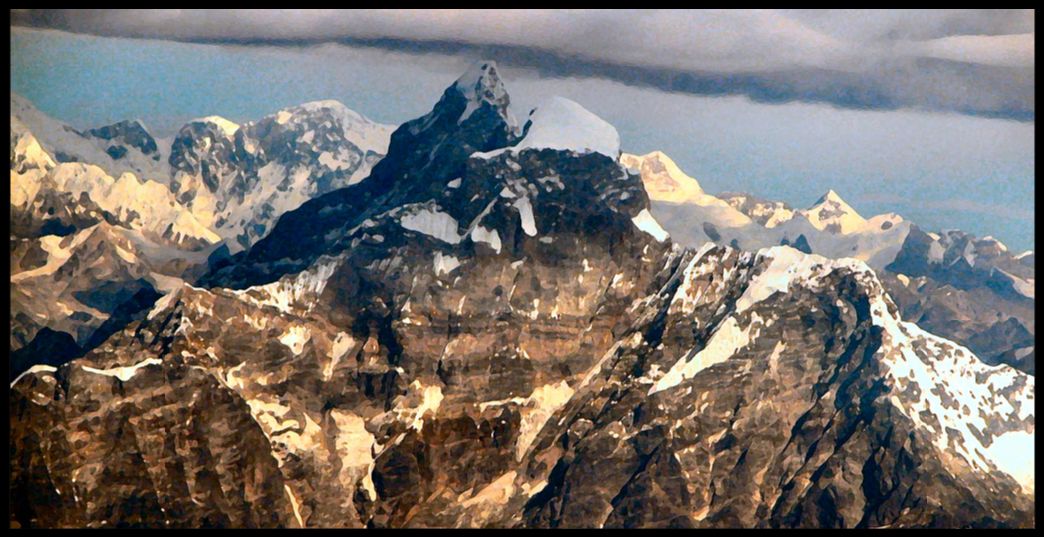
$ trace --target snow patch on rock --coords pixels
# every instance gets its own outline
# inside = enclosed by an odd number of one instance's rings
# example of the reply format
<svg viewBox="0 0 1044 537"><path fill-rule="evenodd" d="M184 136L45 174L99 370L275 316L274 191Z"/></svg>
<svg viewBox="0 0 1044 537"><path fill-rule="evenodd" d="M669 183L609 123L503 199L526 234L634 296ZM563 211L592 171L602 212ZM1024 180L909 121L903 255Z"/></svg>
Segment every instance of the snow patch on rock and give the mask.
<svg viewBox="0 0 1044 537"><path fill-rule="evenodd" d="M669 235L647 209L643 209L638 215L632 218L632 223L639 229L655 238L658 242L662 242L667 239Z"/></svg>
<svg viewBox="0 0 1044 537"><path fill-rule="evenodd" d="M458 234L458 222L450 215L439 210L426 207L400 217L400 223L404 228L433 237L447 243L454 244L459 243L461 238Z"/></svg>
<svg viewBox="0 0 1044 537"><path fill-rule="evenodd" d="M854 272L867 273L871 271L865 263L854 259L831 260L815 254L806 254L788 246L779 246L760 250L757 254L758 258L756 263L763 264L765 260L769 260L767 266L758 275L753 278L741 297L736 301L736 313L744 311L754 304L766 299L777 292L787 293L792 283L798 282L813 288L817 285L818 279L839 268L846 268Z"/></svg>
<svg viewBox="0 0 1044 537"><path fill-rule="evenodd" d="M476 226L472 231L470 235L472 241L477 243L479 242L483 242L490 245L492 247L498 255L501 251L502 244L497 230L489 230L482 226Z"/></svg>
<svg viewBox="0 0 1044 537"><path fill-rule="evenodd" d="M738 351L750 343L750 335L753 321L745 329L740 329L735 317L729 317L717 328L704 348L698 352L678 360L667 373L650 388L649 395L672 388L693 377L701 371L713 365L724 361L731 357Z"/></svg>
<svg viewBox="0 0 1044 537"><path fill-rule="evenodd" d="M537 232L532 206L528 197L526 196L522 196L517 199L513 205L520 212L521 223L524 233L529 236L536 236Z"/></svg>
<svg viewBox="0 0 1044 537"><path fill-rule="evenodd" d="M311 331L307 327L298 325L292 325L279 337L279 341L285 346L290 349L295 356L300 355L305 345L311 336Z"/></svg>
<svg viewBox="0 0 1044 537"><path fill-rule="evenodd" d="M34 375L38 373L51 374L55 373L58 370L52 366L38 364L32 366L28 369L20 374L9 384L12 389L22 378L30 375Z"/></svg>
<svg viewBox="0 0 1044 537"><path fill-rule="evenodd" d="M162 361L157 358L149 358L131 366L110 368L104 369L99 369L87 366L81 366L82 370L91 373L114 377L124 382L135 376L140 369L152 365L161 365Z"/></svg>
<svg viewBox="0 0 1044 537"><path fill-rule="evenodd" d="M434 270L436 275L448 274L454 271L458 267L460 266L460 261L457 257L443 254L442 252L436 252L433 259Z"/></svg>

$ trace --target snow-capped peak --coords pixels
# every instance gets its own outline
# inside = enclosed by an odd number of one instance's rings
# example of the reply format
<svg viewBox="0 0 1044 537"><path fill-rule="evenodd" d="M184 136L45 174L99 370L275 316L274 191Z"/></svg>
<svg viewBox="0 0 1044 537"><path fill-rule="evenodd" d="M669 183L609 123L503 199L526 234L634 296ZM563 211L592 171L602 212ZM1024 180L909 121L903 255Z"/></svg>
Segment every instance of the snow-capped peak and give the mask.
<svg viewBox="0 0 1044 537"><path fill-rule="evenodd" d="M626 154L621 155L620 161L622 165L639 171L641 175L645 188L651 199L659 201L666 201L678 203L701 197L704 192L697 180L687 175L666 155L660 151L654 151L641 156Z"/></svg>
<svg viewBox="0 0 1044 537"><path fill-rule="evenodd" d="M106 127L81 132L43 113L24 97L16 94L11 94L10 103L11 107L12 131L20 134L25 131L31 132L41 148L56 162L68 162L73 161L99 164L112 174L130 172L144 178L163 181L168 173L166 161L156 152L158 148L140 120L122 121ZM128 138L128 129L134 132Z"/></svg>
<svg viewBox="0 0 1044 537"><path fill-rule="evenodd" d="M16 119L12 118L11 129L15 142L12 151L12 175L31 169L46 171L52 169L56 164L52 157L42 148L35 136L21 125ZM12 184L15 184L15 175L12 176Z"/></svg>
<svg viewBox="0 0 1044 537"><path fill-rule="evenodd" d="M295 108L300 108L306 110L313 111L325 109L344 110L352 111L339 101L332 99L325 99L323 100L319 100L306 102L299 105Z"/></svg>
<svg viewBox="0 0 1044 537"><path fill-rule="evenodd" d="M1004 243L992 236L989 235L984 237L979 241L981 242L994 244L1002 252L1007 252L1008 250L1007 246Z"/></svg>
<svg viewBox="0 0 1044 537"><path fill-rule="evenodd" d="M232 137L239 128L239 125L223 117L214 115L203 117L192 120L188 123L201 123L215 126L219 128L225 136Z"/></svg>
<svg viewBox="0 0 1044 537"><path fill-rule="evenodd" d="M551 149L573 151L578 153L595 152L617 159L620 153L620 136L613 126L572 100L557 96L551 98L531 112L530 124L525 136L513 149L516 153L526 149Z"/></svg>
<svg viewBox="0 0 1044 537"><path fill-rule="evenodd" d="M811 207L801 212L816 229L829 231L833 233L847 234L857 231L866 225L866 220L840 197L835 191L830 189Z"/></svg>
<svg viewBox="0 0 1044 537"><path fill-rule="evenodd" d="M458 125L466 120L487 101L496 108L502 108L511 126L516 124L513 117L508 109L509 101L507 92L498 74L496 63L489 60L484 60L475 63L450 86L466 98L467 104L464 111L458 119Z"/></svg>
<svg viewBox="0 0 1044 537"><path fill-rule="evenodd" d="M347 120L352 123L359 122L369 122L371 121L340 102L332 99L327 99L303 103L299 105L288 107L280 110L275 114L277 119L284 118L280 123L284 123L289 119L296 119L302 115L302 112L309 114L313 114L328 111L339 118Z"/></svg>
<svg viewBox="0 0 1044 537"><path fill-rule="evenodd" d="M302 131L301 140L310 143L315 133L308 133L324 122L330 120L340 127L346 139L361 149L385 153L393 126L377 123L348 107L339 101L329 99L308 102L282 109L262 120L274 120L277 124ZM255 123L247 123L248 130Z"/></svg>
<svg viewBox="0 0 1044 537"><path fill-rule="evenodd" d="M827 202L834 202L847 205L837 192L832 189L830 189L818 199L813 206L813 207L821 205Z"/></svg>
<svg viewBox="0 0 1044 537"><path fill-rule="evenodd" d="M480 98L482 89L495 89L502 84L498 75L496 62L489 60L481 60L473 64L454 82L453 87L459 91L466 97L470 99Z"/></svg>

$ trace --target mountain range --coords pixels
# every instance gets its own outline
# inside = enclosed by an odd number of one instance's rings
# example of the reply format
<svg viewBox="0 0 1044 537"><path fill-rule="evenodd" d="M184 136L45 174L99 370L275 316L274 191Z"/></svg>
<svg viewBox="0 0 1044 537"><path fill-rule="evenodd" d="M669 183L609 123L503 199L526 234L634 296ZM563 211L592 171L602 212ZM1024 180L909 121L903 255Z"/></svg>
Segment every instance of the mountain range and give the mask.
<svg viewBox="0 0 1044 537"><path fill-rule="evenodd" d="M651 200L651 212L679 244L697 248L708 241L750 251L781 244L834 259L849 257L865 261L877 274L899 307L903 318L968 347L990 364L1005 363L1032 374L1034 370L1034 265L1032 251L1016 254L991 236L979 239L958 230L929 232L893 213L864 218L832 189L807 209L794 209L782 202L763 200L747 194L726 193L716 196L704 192L697 180L685 174L669 157L658 151L642 156L623 154L620 162L640 173Z"/></svg>
<svg viewBox="0 0 1044 537"><path fill-rule="evenodd" d="M663 154L622 155L616 128L569 99L553 96L519 121L493 61L479 62L447 88L428 114L388 130L328 101L292 108L244 126L215 118L189 122L165 151L138 122L83 132L53 128L37 137L30 120L12 115L12 348L27 349L10 385L11 527L1032 527L1034 524L1033 254L1011 256L997 240L927 233L893 214L864 219L833 191L805 211L745 195L708 195ZM155 192L142 209L112 192ZM64 148L52 131L79 140ZM72 351L61 327L76 331Z"/></svg>
<svg viewBox="0 0 1044 537"><path fill-rule="evenodd" d="M172 140L156 141L139 121L127 121L81 132L46 116L20 96L11 95L11 169L12 351L30 343L43 326L72 335L81 347L123 302L140 290L166 293L182 281L194 282L208 268L208 259L219 259L251 245L285 212L295 208L306 200L362 179L386 150L390 127L373 122L333 101L307 103L240 126L216 116L188 122Z"/></svg>

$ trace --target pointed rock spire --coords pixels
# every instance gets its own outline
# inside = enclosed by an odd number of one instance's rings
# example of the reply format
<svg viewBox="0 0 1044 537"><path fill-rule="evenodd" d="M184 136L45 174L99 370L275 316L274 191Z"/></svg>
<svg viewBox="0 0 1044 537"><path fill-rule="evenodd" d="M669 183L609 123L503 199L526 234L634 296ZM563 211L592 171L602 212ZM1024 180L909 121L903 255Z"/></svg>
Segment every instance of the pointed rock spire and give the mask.
<svg viewBox="0 0 1044 537"><path fill-rule="evenodd" d="M485 103L489 104L514 126L515 122L508 109L510 100L506 90L499 76L495 61L483 60L472 65L447 91L451 89L458 92L466 99L467 105L459 118L458 123L465 121Z"/></svg>
<svg viewBox="0 0 1044 537"><path fill-rule="evenodd" d="M510 99L506 89L498 74L495 62L484 60L474 64L452 84L445 90L441 98L429 114L405 124L412 135L419 135L421 131L434 127L441 130L446 128L443 124L463 125L474 122L489 128L497 123L504 123L513 136L517 136L517 122L509 110Z"/></svg>
<svg viewBox="0 0 1044 537"><path fill-rule="evenodd" d="M403 124L392 135L387 155L374 169L373 176L389 187L411 171L415 177L422 173L428 176L423 182L443 183L459 175L469 155L473 153L498 149L511 145L519 138L517 124L509 109L510 99L497 71L496 64L490 60L476 63L444 91L443 95L428 114Z"/></svg>

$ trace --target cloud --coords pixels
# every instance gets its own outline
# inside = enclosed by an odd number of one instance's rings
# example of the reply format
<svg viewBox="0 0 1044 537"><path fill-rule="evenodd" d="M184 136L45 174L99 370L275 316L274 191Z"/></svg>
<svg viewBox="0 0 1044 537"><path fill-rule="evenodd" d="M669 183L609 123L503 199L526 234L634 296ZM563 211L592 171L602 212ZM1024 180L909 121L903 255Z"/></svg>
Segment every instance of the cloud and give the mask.
<svg viewBox="0 0 1044 537"><path fill-rule="evenodd" d="M982 11L960 10L879 11L671 10L613 11L561 10L277 10L265 11L207 10L13 10L11 23L100 35L256 45L303 46L330 41L409 52L493 57L502 63L525 67L549 77L599 77L661 90L706 95L744 95L761 102L822 102L848 108L879 109L912 108L1024 120L1034 120L1034 26L1032 10Z"/></svg>
<svg viewBox="0 0 1044 537"><path fill-rule="evenodd" d="M1035 34L1017 34L1015 35L987 36L951 36L925 41L903 43L910 53L936 58L978 64L1033 68Z"/></svg>

